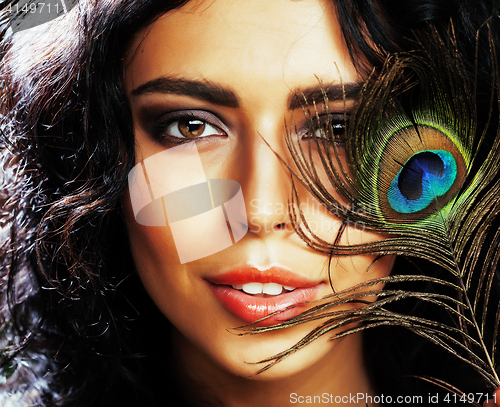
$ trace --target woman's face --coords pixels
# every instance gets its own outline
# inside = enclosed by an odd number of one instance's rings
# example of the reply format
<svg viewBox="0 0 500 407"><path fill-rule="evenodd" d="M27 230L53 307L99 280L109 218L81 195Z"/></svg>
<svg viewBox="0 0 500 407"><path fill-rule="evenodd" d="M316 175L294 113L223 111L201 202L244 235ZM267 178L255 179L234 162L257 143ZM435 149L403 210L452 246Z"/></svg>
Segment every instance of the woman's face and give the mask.
<svg viewBox="0 0 500 407"><path fill-rule="evenodd" d="M329 93L329 110L342 116L354 103L350 95L343 101L341 84L359 85L362 80L351 63L334 11L325 0L276 0L272 1L215 0L190 2L185 6L167 13L137 34L126 55L124 81L135 125L136 161L141 171L148 158L175 147L190 146L192 154L199 155L205 178L213 180L228 179L237 182L241 188L248 231L239 241L235 236L237 225L228 223L234 235L227 248L191 261L182 261L174 238L184 232L182 245L194 254L207 242L216 243L224 238L219 232L210 233L214 218L196 218L186 227L174 226L164 199L159 205L160 218L167 211L167 226L146 226L137 222L128 195L124 200L131 246L138 272L148 292L159 308L177 329L178 344L188 358L203 366L214 366L237 376L249 376L264 366L250 364L274 355L292 346L320 323L314 322L257 335L238 336L229 330L291 305L321 298L332 293L328 275L328 258L310 249L291 227L287 204L292 194L290 173L276 155L293 165L285 140L287 129L295 140L305 146L311 141L306 118L300 102L302 93L315 96L319 113L325 110L320 83ZM347 337L339 341L329 341L330 335L326 335L254 379L286 377L302 371L324 360L344 362L357 342ZM375 256L355 256L332 260L331 282L338 291L370 279L389 275L393 258L384 258L372 264ZM339 219L324 210L302 187L298 188L301 206L314 232L333 243L340 225ZM179 173L200 175L192 155L188 161L180 159L172 171L155 171L168 182L183 181L175 189L197 183ZM347 228L342 237L342 243L356 244L380 238L359 229ZM297 307L274 320L297 314L304 307ZM239 217L239 230L244 232L244 218Z"/></svg>

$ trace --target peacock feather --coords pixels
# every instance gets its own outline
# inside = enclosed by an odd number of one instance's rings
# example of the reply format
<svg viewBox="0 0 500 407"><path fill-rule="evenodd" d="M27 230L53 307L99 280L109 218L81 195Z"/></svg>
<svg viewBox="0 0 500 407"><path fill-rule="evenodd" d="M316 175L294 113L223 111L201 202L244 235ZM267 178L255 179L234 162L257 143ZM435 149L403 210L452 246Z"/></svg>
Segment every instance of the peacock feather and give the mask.
<svg viewBox="0 0 500 407"><path fill-rule="evenodd" d="M390 55L380 71L371 75L361 90L359 100L349 118L345 143L339 143L332 125L326 126L322 134L315 133L320 115L330 115L327 107L317 107L309 119L314 140L306 148L289 133L288 144L298 170L288 166L294 180L298 180L329 210L341 217L343 225L339 233L354 224L384 235L384 240L356 245L340 245L339 234L328 241L314 234L299 206L297 188L293 192L291 217L296 230L309 246L331 257L358 254L377 253L379 257L392 254L426 260L440 266L444 273L434 276L418 273L411 275L395 275L367 282L332 295L311 307L299 316L270 327L246 326L240 334L252 334L291 326L313 320L321 321L320 325L293 347L260 363L266 363L263 371L322 335L329 334L338 338L373 326L388 325L403 326L439 345L478 371L491 391L500 385L496 359L500 312L500 305L493 288L500 252L499 248L500 178L499 172L500 152L499 102L500 76L495 42L491 27L487 26L479 39L490 49L487 64L477 67L478 75L487 76L490 85L485 103L479 104L479 81L469 77L457 50L452 30L448 38L442 38L432 26L416 35L414 51ZM449 317L446 321L398 314L388 309L387 304L404 299L413 299L440 307ZM417 292L398 288L398 283L424 281L432 286L432 290ZM339 306L351 302L364 304L354 309L339 310ZM325 100L316 102L316 106L329 106L325 91Z"/></svg>

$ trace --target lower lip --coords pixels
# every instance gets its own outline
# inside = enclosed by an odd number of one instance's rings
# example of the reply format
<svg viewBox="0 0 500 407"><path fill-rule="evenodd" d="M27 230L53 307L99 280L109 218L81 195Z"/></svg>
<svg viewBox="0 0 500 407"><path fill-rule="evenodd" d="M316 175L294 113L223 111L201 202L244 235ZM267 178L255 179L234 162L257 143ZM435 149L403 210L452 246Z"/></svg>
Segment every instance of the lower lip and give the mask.
<svg viewBox="0 0 500 407"><path fill-rule="evenodd" d="M269 326L279 323L296 316L306 309L307 303L315 298L323 283L311 287L301 288L275 296L263 297L258 297L250 295L226 285L220 285L209 283L211 290L224 308L240 319L248 323L254 323L258 320L278 311L283 311L255 324L259 326Z"/></svg>

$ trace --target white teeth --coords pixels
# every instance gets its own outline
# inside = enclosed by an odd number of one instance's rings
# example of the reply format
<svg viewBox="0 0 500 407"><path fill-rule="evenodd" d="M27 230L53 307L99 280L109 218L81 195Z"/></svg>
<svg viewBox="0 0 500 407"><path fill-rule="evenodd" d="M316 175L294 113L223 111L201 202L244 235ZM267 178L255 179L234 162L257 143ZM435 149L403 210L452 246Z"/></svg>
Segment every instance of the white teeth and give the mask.
<svg viewBox="0 0 500 407"><path fill-rule="evenodd" d="M253 283L239 284L232 285L232 289L241 290L248 294L257 294L278 295L283 292L283 287L287 291L292 291L296 289L295 287L287 286L283 286L279 284L275 283L266 283L264 284L256 282L251 282Z"/></svg>
<svg viewBox="0 0 500 407"><path fill-rule="evenodd" d="M251 283L243 284L242 289L245 293L250 294L261 294L263 290L263 285L262 283L258 283L255 282Z"/></svg>
<svg viewBox="0 0 500 407"><path fill-rule="evenodd" d="M280 284L272 283L265 283L267 284L263 284L263 288L262 292L265 294L272 295L277 295L281 294L282 290L282 286Z"/></svg>

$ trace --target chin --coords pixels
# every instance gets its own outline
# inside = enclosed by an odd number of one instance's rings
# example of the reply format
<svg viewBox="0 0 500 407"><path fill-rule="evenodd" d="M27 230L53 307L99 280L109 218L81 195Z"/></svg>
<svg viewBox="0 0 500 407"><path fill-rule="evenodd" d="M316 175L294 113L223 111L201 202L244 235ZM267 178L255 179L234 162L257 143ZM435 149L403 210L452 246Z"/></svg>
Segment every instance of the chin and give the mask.
<svg viewBox="0 0 500 407"><path fill-rule="evenodd" d="M217 370L220 375L228 380L232 377L258 381L271 381L280 380L304 373L328 360L334 361L335 350L341 343L350 341L352 335L338 340L331 340L333 333L328 333L306 346L291 354L269 368L259 373L260 370L273 363L273 361L260 362L271 358L287 350L298 342L313 329L318 325L317 321L292 327L255 335L248 335L238 336L239 331L229 330L218 335L214 334L210 342L197 337L189 339L177 330L176 341L186 352L181 353L188 356L188 363L194 367L195 363L201 370L205 367L210 371Z"/></svg>

